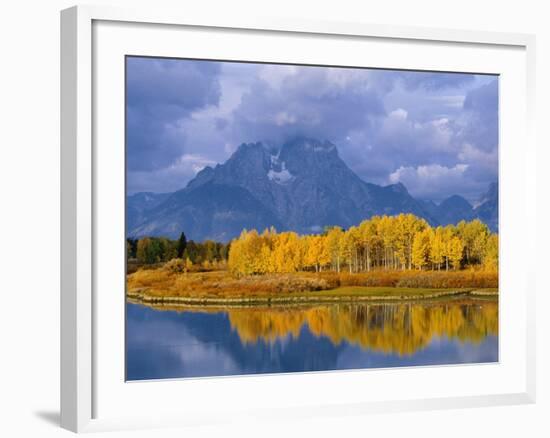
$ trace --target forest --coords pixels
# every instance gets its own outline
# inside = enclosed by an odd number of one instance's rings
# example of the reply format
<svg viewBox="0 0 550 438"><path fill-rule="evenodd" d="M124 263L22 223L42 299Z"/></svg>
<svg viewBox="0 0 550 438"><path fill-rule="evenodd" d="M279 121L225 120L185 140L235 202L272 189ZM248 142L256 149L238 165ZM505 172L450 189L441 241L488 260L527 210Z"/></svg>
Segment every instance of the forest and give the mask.
<svg viewBox="0 0 550 438"><path fill-rule="evenodd" d="M292 231L277 232L273 227L260 233L256 230L243 230L239 237L226 244L209 240L199 243L187 240L183 231L178 240L150 237L139 239L127 239L127 258L143 264L153 264L178 259L182 260L187 268L228 268L235 276L306 271L322 272L328 270L338 272L345 270L351 273L368 272L374 269L393 270L458 270L470 267L480 267L487 270L498 270L498 235L490 232L489 228L478 219L468 222L462 221L455 225L432 227L423 219L410 214L401 214L396 216L375 216L345 230L340 227L327 227L323 233L300 235Z"/></svg>
<svg viewBox="0 0 550 438"><path fill-rule="evenodd" d="M411 214L401 214L396 216L376 216L346 230L339 227L327 228L323 234L301 236L294 232L277 232L273 229L265 230L260 234L255 230L244 230L239 237L232 242L228 260L228 269L236 275L294 272L308 270L319 272L330 270L339 272L346 269L349 273L368 272L373 269L396 270L457 270L474 266L497 271L498 261L498 235L491 233L486 225L477 219L470 222L461 221L456 225L432 227L424 220Z"/></svg>
<svg viewBox="0 0 550 438"><path fill-rule="evenodd" d="M210 299L249 297L265 300L268 295L284 295L316 291L318 297L399 295L403 296L432 296L435 289L444 294L485 289L492 294L498 293L498 235L491 232L483 222L476 220L445 226L430 226L426 221L411 214L401 214L396 216L375 216L345 230L340 227L327 227L322 233L301 235L291 231L277 232L273 227L260 233L256 230L243 230L239 237L226 244L209 240L198 243L187 239L183 232L177 240L155 237L127 240L128 274L128 292L135 298L155 300L159 297L170 297Z"/></svg>
<svg viewBox="0 0 550 438"><path fill-rule="evenodd" d="M202 267L207 269L223 265L227 260L230 245L210 240L198 243L192 240L187 241L185 234L182 232L178 240L172 240L162 237L147 237L140 239L127 238L126 242L127 260L136 262L142 265L147 265L163 263L172 260L177 259L185 261L188 267Z"/></svg>

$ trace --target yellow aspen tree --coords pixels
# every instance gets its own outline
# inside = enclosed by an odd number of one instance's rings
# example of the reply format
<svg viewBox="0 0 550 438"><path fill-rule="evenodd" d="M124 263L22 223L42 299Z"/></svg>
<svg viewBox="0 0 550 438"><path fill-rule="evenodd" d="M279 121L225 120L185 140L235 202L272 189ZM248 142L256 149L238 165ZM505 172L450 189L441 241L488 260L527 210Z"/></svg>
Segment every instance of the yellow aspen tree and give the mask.
<svg viewBox="0 0 550 438"><path fill-rule="evenodd" d="M330 262L330 256L326 253L324 244L323 240L323 236L317 235L311 236L305 236L304 241L304 265L309 268L314 268L317 273L321 270L322 266Z"/></svg>
<svg viewBox="0 0 550 438"><path fill-rule="evenodd" d="M285 252L283 238L282 234L278 234L273 237L272 260L273 268L274 272L282 272L284 266L284 262Z"/></svg>
<svg viewBox="0 0 550 438"><path fill-rule="evenodd" d="M369 220L363 221L360 225L361 239L365 249L364 253L366 270L369 271L373 265L376 261L376 253L380 245L380 239L377 231L378 225L380 218L379 216L374 216Z"/></svg>
<svg viewBox="0 0 550 438"><path fill-rule="evenodd" d="M443 236L443 231L442 227L437 227L432 234L431 243L430 260L434 266L436 266L439 271L444 260L444 255L445 251L443 239L442 234Z"/></svg>
<svg viewBox="0 0 550 438"><path fill-rule="evenodd" d="M450 242L449 249L449 256L453 269L457 270L460 268L460 264L463 257L463 253L464 247L462 240L459 236L453 236Z"/></svg>
<svg viewBox="0 0 550 438"><path fill-rule="evenodd" d="M481 263L487 239L490 233L487 225L482 222L478 219L469 222L461 221L457 226L457 231L463 242L464 246L465 261L468 265Z"/></svg>
<svg viewBox="0 0 550 438"><path fill-rule="evenodd" d="M425 228L425 229L415 234L413 241L412 250L412 263L417 269L422 270L422 268L428 265L430 261L430 257L432 234L433 233L431 228Z"/></svg>
<svg viewBox="0 0 550 438"><path fill-rule="evenodd" d="M317 255L317 262L319 267L319 271L322 271L324 267L328 265L331 261L331 255L326 236L318 235L315 240L315 246L318 252Z"/></svg>
<svg viewBox="0 0 550 438"><path fill-rule="evenodd" d="M257 274L262 273L262 262L259 256L261 252L262 244L262 240L260 236L256 230L251 230L248 234L245 240L245 264L246 262L245 271L248 274Z"/></svg>
<svg viewBox="0 0 550 438"><path fill-rule="evenodd" d="M305 269L316 268L316 261L315 252L313 246L313 240L315 236L306 235L301 238L302 243L304 250L303 265Z"/></svg>
<svg viewBox="0 0 550 438"><path fill-rule="evenodd" d="M422 231L429 227L428 223L424 219L416 217L412 214L407 214L404 222L405 224L405 230L404 235L405 239L406 255L408 265L408 269L412 269L412 248L415 236Z"/></svg>
<svg viewBox="0 0 550 438"><path fill-rule="evenodd" d="M499 242L497 234L491 234L487 239L484 252L483 259L483 264L484 268L490 271L498 271L499 255Z"/></svg>
<svg viewBox="0 0 550 438"><path fill-rule="evenodd" d="M228 266L230 270L237 275L249 275L259 273L261 272L261 263L259 255L261 251L262 241L256 230L246 231L248 230L243 230L240 236L232 242L228 260Z"/></svg>
<svg viewBox="0 0 550 438"><path fill-rule="evenodd" d="M392 218L393 223L394 247L395 251L395 255L397 259L402 270L405 270L406 266L406 262L407 247L406 236L407 232L406 215L400 214Z"/></svg>
<svg viewBox="0 0 550 438"><path fill-rule="evenodd" d="M242 238L246 231L247 230L243 230L239 238L234 239L231 244L228 256L228 269L236 275L240 276L242 273L243 241Z"/></svg>
<svg viewBox="0 0 550 438"><path fill-rule="evenodd" d="M443 228L441 236L442 236L443 252L444 259L445 263L445 268L447 272L449 269L449 263L451 258L452 248L452 242L454 235L454 225L448 225Z"/></svg>
<svg viewBox="0 0 550 438"><path fill-rule="evenodd" d="M342 253L342 261L348 265L349 272L352 273L354 265L357 246L358 242L357 235L357 227L352 227L345 232L341 241Z"/></svg>
<svg viewBox="0 0 550 438"><path fill-rule="evenodd" d="M332 227L328 232L327 237L327 241L331 257L332 266L333 270L340 272L341 263L342 259L342 244L343 232L340 227Z"/></svg>
<svg viewBox="0 0 550 438"><path fill-rule="evenodd" d="M483 261L484 254L486 250L486 246L490 233L488 228L486 224L477 219L470 223L471 228L473 228L472 253L475 259L478 263L482 263Z"/></svg>
<svg viewBox="0 0 550 438"><path fill-rule="evenodd" d="M301 246L300 240L298 236L295 232L285 232L278 234L274 240L273 251L272 257L273 257L274 272L294 272L299 270L302 265L302 256L303 252Z"/></svg>
<svg viewBox="0 0 550 438"><path fill-rule="evenodd" d="M394 239L393 232L393 228L394 226L392 218L386 216L382 216L378 222L377 227L377 233L380 237L382 243L383 249L383 258L384 268L387 269L393 268L393 243Z"/></svg>
<svg viewBox="0 0 550 438"><path fill-rule="evenodd" d="M272 257L272 252L268 244L264 243L261 248L259 255L258 253L259 263L259 273L269 273L273 272Z"/></svg>

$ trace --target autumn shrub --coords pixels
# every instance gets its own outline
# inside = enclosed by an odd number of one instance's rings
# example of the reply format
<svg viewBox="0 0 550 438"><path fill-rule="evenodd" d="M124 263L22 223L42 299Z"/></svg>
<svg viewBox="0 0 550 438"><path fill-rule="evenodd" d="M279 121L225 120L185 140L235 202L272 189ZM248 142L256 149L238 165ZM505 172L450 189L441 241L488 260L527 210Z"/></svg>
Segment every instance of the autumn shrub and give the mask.
<svg viewBox="0 0 550 438"><path fill-rule="evenodd" d="M418 288L498 288L498 272L483 270L443 271L417 271L413 270L397 271L374 270L366 273L332 272L303 272L288 274L275 274L236 276L224 270L192 272L185 271L182 261L172 260L159 269L151 270L140 270L128 276L128 290L143 288L147 288L149 294L177 296L236 296L309 292L334 289L347 286L364 287L395 287Z"/></svg>
<svg viewBox="0 0 550 438"><path fill-rule="evenodd" d="M166 270L160 269L141 269L128 276L127 283L128 289L147 288L152 287L159 288L167 288L173 283L172 274Z"/></svg>
<svg viewBox="0 0 550 438"><path fill-rule="evenodd" d="M332 272L322 273L319 275L328 280L333 288L344 286L381 287L438 288L498 288L498 273L494 271L484 270L480 269L476 270L471 269L462 271L431 271L409 270L402 271L388 270L375 270L364 273L352 273L344 272L339 273Z"/></svg>
<svg viewBox="0 0 550 438"><path fill-rule="evenodd" d="M273 274L275 275L253 276L242 277L232 283L232 287L247 293L254 292L279 293L286 293L323 290L331 288L329 282L322 278L317 277L303 276L296 274Z"/></svg>
<svg viewBox="0 0 550 438"><path fill-rule="evenodd" d="M395 287L399 279L399 273L395 271L383 271L373 271L366 273L359 273L355 274L345 273L340 273L340 280L341 286L352 286L375 287Z"/></svg>
<svg viewBox="0 0 550 438"><path fill-rule="evenodd" d="M294 274L277 274L258 276L235 277L219 271L212 272L202 272L182 274L173 274L170 280L163 283L170 295L209 296L218 295L233 296L290 293L299 292L324 290L334 288L334 283L320 277ZM132 284L147 287L149 283L139 278L132 280ZM162 287L154 283L151 293L161 293Z"/></svg>
<svg viewBox="0 0 550 438"><path fill-rule="evenodd" d="M185 261L179 258L174 258L164 264L163 269L172 273L182 273L186 271L186 266Z"/></svg>
<svg viewBox="0 0 550 438"><path fill-rule="evenodd" d="M416 273L412 275L403 275L396 284L397 287L424 288L498 288L498 274L495 272L489 272L481 270L467 270L469 271L445 272L428 272Z"/></svg>

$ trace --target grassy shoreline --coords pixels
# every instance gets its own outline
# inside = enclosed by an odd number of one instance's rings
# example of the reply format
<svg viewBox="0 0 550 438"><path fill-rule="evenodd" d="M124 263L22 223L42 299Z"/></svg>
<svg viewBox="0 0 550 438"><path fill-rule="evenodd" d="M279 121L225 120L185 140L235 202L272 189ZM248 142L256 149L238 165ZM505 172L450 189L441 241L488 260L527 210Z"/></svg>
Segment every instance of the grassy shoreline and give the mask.
<svg viewBox="0 0 550 438"><path fill-rule="evenodd" d="M144 303L174 304L199 306L214 305L271 305L301 303L308 304L345 302L402 301L437 299L460 296L477 297L498 297L498 274L480 271L456 272L430 272L376 271L368 273L345 273L325 272L321 273L303 272L236 277L226 270L216 270L205 272L178 272L162 267L148 270L140 270L127 276L127 297Z"/></svg>
<svg viewBox="0 0 550 438"><path fill-rule="evenodd" d="M242 306L265 305L309 304L367 302L396 302L429 300L460 297L498 298L498 290L493 288L481 289L444 289L373 287L341 287L337 289L279 294L249 294L237 296L190 296L181 295L177 296L150 294L147 288L126 291L128 299L145 304L158 304L192 306L227 306L231 305Z"/></svg>

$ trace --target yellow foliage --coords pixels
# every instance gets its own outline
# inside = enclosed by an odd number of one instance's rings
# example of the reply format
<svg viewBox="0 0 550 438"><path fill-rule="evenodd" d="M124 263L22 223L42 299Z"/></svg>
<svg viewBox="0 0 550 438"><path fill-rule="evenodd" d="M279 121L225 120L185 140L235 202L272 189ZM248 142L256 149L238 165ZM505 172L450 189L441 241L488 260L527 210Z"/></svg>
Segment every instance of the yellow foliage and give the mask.
<svg viewBox="0 0 550 438"><path fill-rule="evenodd" d="M303 326L307 325L314 335L327 337L337 344L345 340L350 344L380 352L408 355L427 346L434 337L444 336L450 339L466 340L477 343L481 341L488 335L498 335L498 302L484 302L480 304L465 300L457 302L426 305L422 304L376 304L362 305L352 304L336 306L318 306L302 309L271 308L267 309L240 309L227 311L232 329L236 331L244 343L255 342L262 340L269 342L288 336L298 336ZM464 313L462 308L468 305L468 312Z"/></svg>
<svg viewBox="0 0 550 438"><path fill-rule="evenodd" d="M492 235L488 237L486 246L484 250L483 261L483 265L485 269L495 272L498 271L499 255L499 243L497 235Z"/></svg>
<svg viewBox="0 0 550 438"><path fill-rule="evenodd" d="M351 273L368 272L372 269L398 270L425 269L447 270L483 264L486 269L496 270L498 265L498 235L489 233L487 226L478 220L440 227L432 228L426 221L411 214L400 214L396 216L375 216L345 230L339 227L328 228L323 234L301 236L294 232L277 232L272 228L260 234L255 230L244 230L238 238L233 240L229 251L228 268L236 276L275 273L289 273L307 270L322 272L328 268L339 273L344 269Z"/></svg>

